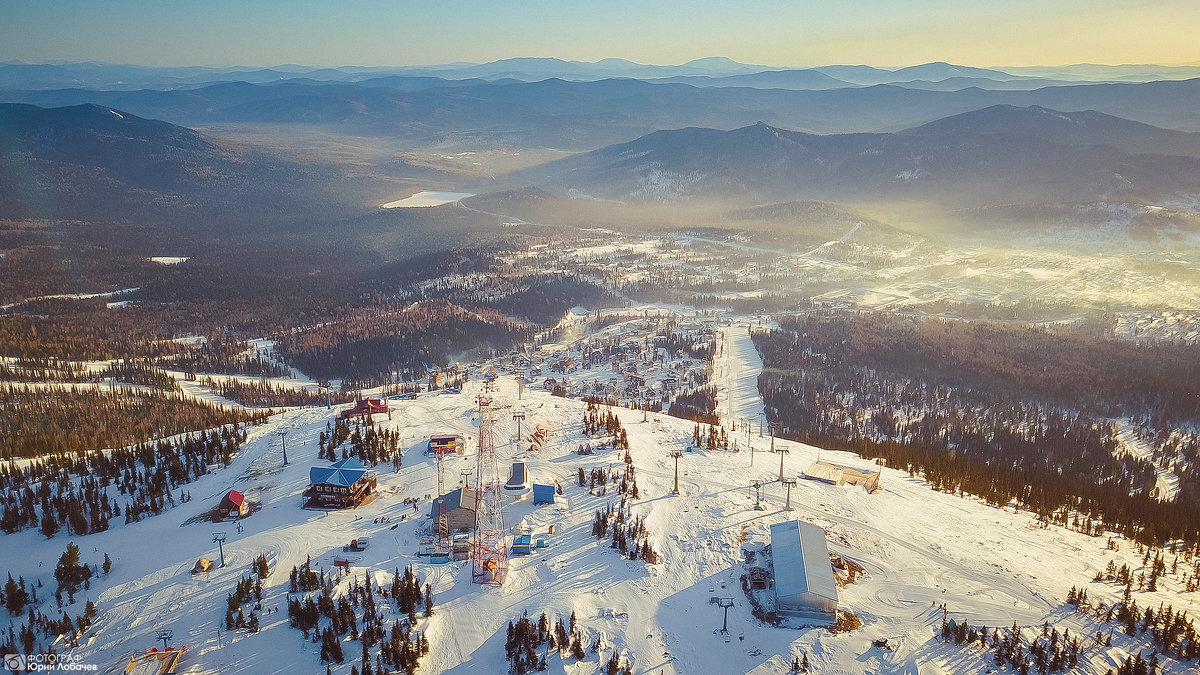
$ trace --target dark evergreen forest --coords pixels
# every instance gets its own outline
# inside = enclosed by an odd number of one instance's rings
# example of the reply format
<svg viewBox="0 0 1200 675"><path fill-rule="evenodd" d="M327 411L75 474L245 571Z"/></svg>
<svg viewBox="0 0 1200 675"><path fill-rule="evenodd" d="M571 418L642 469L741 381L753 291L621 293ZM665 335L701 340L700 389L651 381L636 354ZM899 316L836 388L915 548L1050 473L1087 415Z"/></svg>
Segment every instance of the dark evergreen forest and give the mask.
<svg viewBox="0 0 1200 675"><path fill-rule="evenodd" d="M1083 518L1080 528L1113 527L1150 543L1178 537L1200 541L1200 437L1186 429L1200 419L1200 347L1168 343L1135 344L1106 337L1087 326L1052 330L1023 325L840 312L814 312L780 321L780 329L754 335L765 365L759 384L771 416L786 437L884 459L892 466L924 474L937 489L972 493L1000 505L1014 500L1047 518L1063 522ZM1133 435L1156 448L1148 459L1117 451L1121 419ZM1172 502L1158 499L1155 468L1172 471L1180 478L1180 493Z"/></svg>

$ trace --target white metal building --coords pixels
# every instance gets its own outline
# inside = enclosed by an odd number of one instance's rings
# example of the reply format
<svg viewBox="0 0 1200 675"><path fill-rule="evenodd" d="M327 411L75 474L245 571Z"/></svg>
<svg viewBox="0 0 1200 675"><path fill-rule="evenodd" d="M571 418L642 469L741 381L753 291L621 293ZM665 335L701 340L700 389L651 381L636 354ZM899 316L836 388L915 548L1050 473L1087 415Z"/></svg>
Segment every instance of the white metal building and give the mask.
<svg viewBox="0 0 1200 675"><path fill-rule="evenodd" d="M793 520L771 525L771 554L775 583L777 613L783 616L836 620L838 597L825 532L822 528L807 522Z"/></svg>

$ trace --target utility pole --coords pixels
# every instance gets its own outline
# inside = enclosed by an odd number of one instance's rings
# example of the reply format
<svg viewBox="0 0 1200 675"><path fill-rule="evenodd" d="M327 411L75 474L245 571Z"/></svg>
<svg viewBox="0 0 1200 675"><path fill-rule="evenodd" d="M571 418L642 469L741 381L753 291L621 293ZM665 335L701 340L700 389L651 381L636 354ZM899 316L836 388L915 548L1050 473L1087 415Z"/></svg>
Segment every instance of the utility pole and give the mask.
<svg viewBox="0 0 1200 675"><path fill-rule="evenodd" d="M275 433L281 437L283 460L283 465L287 467L288 463L286 452L286 437L288 430L280 431Z"/></svg>
<svg viewBox="0 0 1200 675"><path fill-rule="evenodd" d="M225 560L223 554L223 544L227 539L227 535L222 532L214 533L213 538L213 542L218 544L219 548L221 562L220 566L222 569L225 565Z"/></svg>
<svg viewBox="0 0 1200 675"><path fill-rule="evenodd" d="M526 416L524 412L518 412L513 414L512 418L517 422L517 444L519 449L521 445L521 425Z"/></svg>
<svg viewBox="0 0 1200 675"><path fill-rule="evenodd" d="M675 471L674 494L679 495L678 478L678 462L682 454L678 451L673 451L671 454L675 461Z"/></svg>
<svg viewBox="0 0 1200 675"><path fill-rule="evenodd" d="M792 478L788 478L786 479L782 479L782 483L787 489L787 494L784 511L791 511L792 509L790 506L790 491L792 487L796 485L796 479Z"/></svg>

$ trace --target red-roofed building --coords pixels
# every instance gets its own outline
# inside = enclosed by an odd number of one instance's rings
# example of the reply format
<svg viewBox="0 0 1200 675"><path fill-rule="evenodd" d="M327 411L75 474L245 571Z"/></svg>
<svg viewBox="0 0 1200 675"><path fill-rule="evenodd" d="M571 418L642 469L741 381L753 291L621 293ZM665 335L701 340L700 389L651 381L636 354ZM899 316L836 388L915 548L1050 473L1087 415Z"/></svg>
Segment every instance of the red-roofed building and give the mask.
<svg viewBox="0 0 1200 675"><path fill-rule="evenodd" d="M249 514L250 510L249 503L243 494L235 490L230 490L223 498L218 508L221 513L235 518L244 516Z"/></svg>
<svg viewBox="0 0 1200 675"><path fill-rule="evenodd" d="M390 414L389 408L386 400L373 397L366 397L368 398L358 399L354 407L341 413L342 417L347 419L355 417L368 417L373 414L377 413Z"/></svg>

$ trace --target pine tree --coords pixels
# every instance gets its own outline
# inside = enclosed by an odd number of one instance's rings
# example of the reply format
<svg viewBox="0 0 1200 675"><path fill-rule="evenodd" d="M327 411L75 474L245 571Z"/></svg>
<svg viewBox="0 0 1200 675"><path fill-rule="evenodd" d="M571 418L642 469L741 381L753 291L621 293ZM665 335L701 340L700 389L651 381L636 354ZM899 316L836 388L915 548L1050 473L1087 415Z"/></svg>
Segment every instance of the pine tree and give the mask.
<svg viewBox="0 0 1200 675"><path fill-rule="evenodd" d="M41 522L41 533L48 538L52 538L59 531L60 527L57 521L54 517L50 508L44 506L43 515Z"/></svg>
<svg viewBox="0 0 1200 675"><path fill-rule="evenodd" d="M583 660L586 655L583 648L580 636L576 633L571 643L571 655L577 660Z"/></svg>
<svg viewBox="0 0 1200 675"><path fill-rule="evenodd" d="M9 573L4 592L4 603L7 610L14 616L20 614L23 610L24 606L29 602L28 594L25 589L23 583L18 584Z"/></svg>

